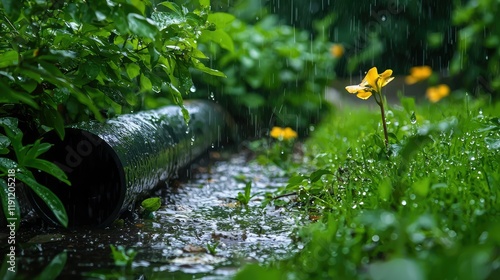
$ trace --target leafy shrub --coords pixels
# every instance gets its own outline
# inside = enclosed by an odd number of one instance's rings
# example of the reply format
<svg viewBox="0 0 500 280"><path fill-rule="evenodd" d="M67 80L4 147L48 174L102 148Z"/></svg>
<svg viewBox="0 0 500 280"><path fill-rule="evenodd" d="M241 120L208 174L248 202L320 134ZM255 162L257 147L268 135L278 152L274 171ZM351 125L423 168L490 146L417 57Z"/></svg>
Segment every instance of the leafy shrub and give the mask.
<svg viewBox="0 0 500 280"><path fill-rule="evenodd" d="M208 85L204 94L216 100L231 111L240 123L251 128L252 136L258 136L275 124L281 126L290 126L299 131L299 135L305 135L309 128L309 124L318 120L321 114L328 106L323 100L325 85L335 78L333 70L336 58L332 57L328 49L333 45L322 36L312 40L307 32L285 25L279 25L278 17L270 15L263 18L253 25L244 22L229 16L216 22L218 30L204 33L201 38L205 48L213 58L215 67L229 76L225 79L213 79L206 77L199 83ZM219 42L220 46L212 45L214 41ZM219 16L215 12L212 16Z"/></svg>
<svg viewBox="0 0 500 280"><path fill-rule="evenodd" d="M500 9L500 5L499 1L484 0L480 1L469 1L468 4L457 8L454 12L453 22L459 27L457 48L450 71L454 74L460 74L461 77L470 88L477 85L482 89L494 94L500 90L500 28L496 22Z"/></svg>
<svg viewBox="0 0 500 280"><path fill-rule="evenodd" d="M123 0L109 1L24 1L4 0L0 7L0 114L1 121L0 173L4 178L10 169L16 169L18 178L32 188L36 185L28 168L38 169L53 175L62 181L66 180L64 172L37 158L51 146L36 140L42 133L53 128L62 139L65 124L92 119L102 120L107 117L148 107L159 105L154 99L161 96L182 107L183 94L189 93L193 87L189 69L193 68L212 75L225 76L220 72L207 67L199 60L208 58L198 49L197 40L207 29L214 30L215 24L207 22L210 0L200 0L200 8L191 12L171 2L161 2L155 5L148 1L127 1ZM63 213L64 209L55 196L50 198L58 203L49 205L53 211ZM1 188L6 190L6 180L0 179ZM6 207L7 200L2 195L2 204ZM60 220L64 225L65 215Z"/></svg>

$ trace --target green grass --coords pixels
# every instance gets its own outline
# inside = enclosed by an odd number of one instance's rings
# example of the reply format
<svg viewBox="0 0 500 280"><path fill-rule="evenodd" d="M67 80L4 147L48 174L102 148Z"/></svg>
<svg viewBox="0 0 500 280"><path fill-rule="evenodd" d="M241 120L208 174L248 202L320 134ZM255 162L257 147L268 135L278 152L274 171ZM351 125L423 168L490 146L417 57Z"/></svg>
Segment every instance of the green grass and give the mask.
<svg viewBox="0 0 500 280"><path fill-rule="evenodd" d="M243 280L249 273L272 272L267 279L279 279L283 276L293 279L495 279L500 276L500 121L500 105L482 99L472 100L466 96L464 98L443 100L439 103L414 106L411 99L403 98L402 105L391 105L387 110L390 149L388 157L383 144L379 112L362 107L349 107L332 113L314 132L305 144L304 164L309 172L292 176L287 187L277 194L297 193L297 200L293 204L321 219L296 233L297 245L304 249L289 259L263 267L250 266L235 277Z"/></svg>

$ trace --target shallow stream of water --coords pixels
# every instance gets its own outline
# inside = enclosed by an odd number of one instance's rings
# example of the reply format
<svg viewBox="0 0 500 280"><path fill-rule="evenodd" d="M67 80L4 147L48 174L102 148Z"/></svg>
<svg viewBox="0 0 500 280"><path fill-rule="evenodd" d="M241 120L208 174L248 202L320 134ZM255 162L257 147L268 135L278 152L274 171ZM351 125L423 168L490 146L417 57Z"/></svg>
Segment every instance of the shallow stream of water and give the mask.
<svg viewBox="0 0 500 280"><path fill-rule="evenodd" d="M18 270L16 279L31 279L36 275L40 275L50 262L60 262L64 267L60 276L64 277L75 276L92 279L116 278L129 279L227 279L234 275L244 264L254 262L264 263L289 256L292 252L290 233L301 224L300 214L290 209L268 206L264 208L260 205L265 192L270 192L285 184L286 179L280 169L270 166L262 166L249 162L245 153L238 153L216 160L221 154L212 151L210 158L199 161L189 169L180 172L189 172L189 178L181 179L161 188L158 192L162 199L162 207L149 219L129 218L106 229L63 229L24 225L18 233L17 266ZM115 267L109 244L132 249L137 253L130 268ZM252 181L252 195L257 194L246 207L237 204L236 196L243 191L245 184L242 180ZM209 253L207 245L214 247L216 252ZM132 216L139 215L135 211ZM2 253L6 253L3 246Z"/></svg>

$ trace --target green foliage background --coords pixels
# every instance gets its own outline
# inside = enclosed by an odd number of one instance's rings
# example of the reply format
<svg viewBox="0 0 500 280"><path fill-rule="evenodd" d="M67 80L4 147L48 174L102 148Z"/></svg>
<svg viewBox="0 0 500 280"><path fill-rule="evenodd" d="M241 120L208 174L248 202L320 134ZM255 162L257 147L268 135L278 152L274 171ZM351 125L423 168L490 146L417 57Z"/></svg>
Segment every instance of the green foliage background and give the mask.
<svg viewBox="0 0 500 280"><path fill-rule="evenodd" d="M46 172L69 184L64 173L55 164L37 158L50 148L50 143L39 143L38 137L47 130L54 129L62 139L66 124L93 119L102 120L115 115L171 103L183 106L183 97L193 90L190 68L223 78L223 73L205 66L202 61L208 59L198 48L197 39L208 30L215 30L215 24L208 21L210 0L199 0L199 8L192 11L171 2L127 1L123 0L109 1L98 0L86 1L24 1L2 0L0 8L0 123L0 168L2 191L2 205L7 216L7 184L5 180L9 169L16 169L16 179L25 183L47 202L64 226L67 222L66 214L58 198L34 180L30 168ZM186 121L188 116L184 109Z"/></svg>

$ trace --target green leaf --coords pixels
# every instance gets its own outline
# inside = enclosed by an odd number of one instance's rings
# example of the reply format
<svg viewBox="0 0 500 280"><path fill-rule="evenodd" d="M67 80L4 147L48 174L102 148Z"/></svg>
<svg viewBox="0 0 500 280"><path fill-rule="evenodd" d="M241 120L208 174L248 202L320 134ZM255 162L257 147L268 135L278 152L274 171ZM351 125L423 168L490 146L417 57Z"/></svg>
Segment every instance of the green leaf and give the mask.
<svg viewBox="0 0 500 280"><path fill-rule="evenodd" d="M55 164L51 162L41 159L29 159L24 162L24 166L37 169L47 173L53 176L62 182L66 183L67 185L71 185L71 183L68 179L66 173L62 170Z"/></svg>
<svg viewBox="0 0 500 280"><path fill-rule="evenodd" d="M162 5L168 8L174 12L179 16L181 16L184 14L181 11L180 7L176 4L171 2L164 1L166 2L161 2L160 5Z"/></svg>
<svg viewBox="0 0 500 280"><path fill-rule="evenodd" d="M231 37L228 33L223 30L219 29L218 29L214 31L212 31L204 30L200 36L200 40L205 41L210 41L215 43L219 45L223 48L231 52L234 52L234 43Z"/></svg>
<svg viewBox="0 0 500 280"><path fill-rule="evenodd" d="M210 0L199 0L199 3L202 8L209 8L210 6Z"/></svg>
<svg viewBox="0 0 500 280"><path fill-rule="evenodd" d="M17 168L18 165L17 162L14 161L10 159L2 157L0 157L0 171L7 174L9 169L13 169Z"/></svg>
<svg viewBox="0 0 500 280"><path fill-rule="evenodd" d="M39 107L38 104L34 101L30 95L22 92L17 92L13 91L10 87L6 85L1 81L0 82L0 91L2 92L2 96L0 96L0 103L15 103L20 102L28 105L36 109L40 108ZM30 83L32 82L27 82Z"/></svg>
<svg viewBox="0 0 500 280"><path fill-rule="evenodd" d="M133 13L127 15L128 22L128 26L131 32L136 35L154 40L159 30L156 24L153 20L147 18L141 15Z"/></svg>
<svg viewBox="0 0 500 280"><path fill-rule="evenodd" d="M140 76L140 83L141 91L146 92L144 91L150 92L148 91L152 91L152 84L150 79L146 76L142 74Z"/></svg>
<svg viewBox="0 0 500 280"><path fill-rule="evenodd" d="M329 170L324 169L320 169L311 173L310 178L311 182L313 183L317 181L324 175L333 175L333 173Z"/></svg>
<svg viewBox="0 0 500 280"><path fill-rule="evenodd" d="M0 134L0 150L5 149L9 146L10 146L11 143L10 139L6 136L2 134Z"/></svg>
<svg viewBox="0 0 500 280"><path fill-rule="evenodd" d="M142 201L141 205L146 211L153 212L158 210L161 206L161 199L158 197L151 197L153 198L149 198Z"/></svg>
<svg viewBox="0 0 500 280"><path fill-rule="evenodd" d="M10 177L6 176L8 183L3 179L0 179L0 201L2 205L4 215L8 223L14 220L15 224L15 230L19 229L19 225L21 220L20 212L21 214L19 203L16 196L12 197L12 195L15 195L15 192L9 192L9 184L15 183L15 177Z"/></svg>
<svg viewBox="0 0 500 280"><path fill-rule="evenodd" d="M34 278L35 280L56 279L61 273L66 264L67 258L67 254L66 252L62 252L55 256L49 264L45 267L43 271Z"/></svg>
<svg viewBox="0 0 500 280"><path fill-rule="evenodd" d="M27 185L40 197L53 213L58 221L60 222L62 226L67 227L68 223L68 217L64 206L60 199L51 191L46 187L40 184L33 178L31 174L27 176L27 171L21 172L16 173L16 177Z"/></svg>
<svg viewBox="0 0 500 280"><path fill-rule="evenodd" d="M226 75L223 73L217 70L207 67L202 63L199 60L192 58L194 68L211 75L215 76L222 77L226 78Z"/></svg>
<svg viewBox="0 0 500 280"><path fill-rule="evenodd" d="M4 118L0 118L0 126L4 128L8 137L12 139L15 135L16 136L22 135L22 131L18 128L18 121L16 118L8 117L2 117Z"/></svg>
<svg viewBox="0 0 500 280"><path fill-rule="evenodd" d="M45 106L41 111L41 118L40 120L42 124L52 128L54 128L54 129L61 140L64 139L65 133L64 120L60 113L55 109L49 106Z"/></svg>
<svg viewBox="0 0 500 280"><path fill-rule="evenodd" d="M9 51L8 51L2 54L0 54L0 68L3 68L13 66L17 66L19 62L19 55L17 51L13 50Z"/></svg>
<svg viewBox="0 0 500 280"><path fill-rule="evenodd" d="M292 176L288 181L288 183L286 187L287 188L295 187L296 186L302 184L302 182L306 179L308 179L308 177L301 175L295 175L297 176Z"/></svg>
<svg viewBox="0 0 500 280"><path fill-rule="evenodd" d="M127 63L126 69L127 75L128 75L130 79L132 79L136 77L140 74L140 70L141 70L140 66L134 63L129 63L128 65Z"/></svg>
<svg viewBox="0 0 500 280"><path fill-rule="evenodd" d="M207 21L211 23L215 24L217 29L222 29L226 27L228 25L235 20L235 16L232 15L227 13L219 12L215 12L217 13L212 13L208 15Z"/></svg>

